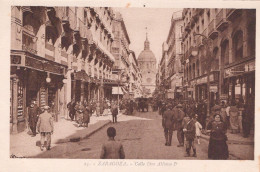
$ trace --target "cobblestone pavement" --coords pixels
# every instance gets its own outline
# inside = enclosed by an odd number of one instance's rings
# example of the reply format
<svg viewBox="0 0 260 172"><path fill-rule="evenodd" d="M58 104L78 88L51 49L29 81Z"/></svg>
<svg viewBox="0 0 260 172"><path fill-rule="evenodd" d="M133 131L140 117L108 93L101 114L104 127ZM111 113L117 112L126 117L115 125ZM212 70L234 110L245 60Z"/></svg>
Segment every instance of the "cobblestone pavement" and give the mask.
<svg viewBox="0 0 260 172"><path fill-rule="evenodd" d="M149 112L141 113L137 112L132 116L123 115L119 118L119 122L115 124L111 123L106 126L88 138L77 142L71 142L58 144L49 151L44 152L36 157L39 158L56 158L89 159L99 159L102 144L107 138L106 133L106 129L110 126L116 127L117 133L116 140L120 140L123 144L126 156L126 159L187 159L191 160L198 159L203 160L207 159L207 155L208 139L201 139L201 145L196 144L197 148L197 158L190 157L188 158L184 157L185 151L185 147L177 147L177 142L176 131L173 135L172 146L164 146L165 141L164 138L163 129L161 125L161 116L156 112ZM230 159L253 159L253 154L254 150L253 145L247 145L229 144L230 155Z"/></svg>

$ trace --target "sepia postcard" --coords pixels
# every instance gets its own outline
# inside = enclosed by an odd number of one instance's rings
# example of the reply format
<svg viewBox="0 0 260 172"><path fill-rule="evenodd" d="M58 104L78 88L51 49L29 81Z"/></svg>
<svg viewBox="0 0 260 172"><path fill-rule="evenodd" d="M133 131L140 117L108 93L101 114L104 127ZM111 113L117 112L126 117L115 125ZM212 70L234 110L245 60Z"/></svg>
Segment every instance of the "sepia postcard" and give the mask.
<svg viewBox="0 0 260 172"><path fill-rule="evenodd" d="M3 26L0 45L4 56L0 72L3 79L0 102L4 117L2 121L1 168L5 171L140 171L186 171L190 170L201 171L260 171L258 112L259 107L256 101L259 99L257 74L258 70L256 57L259 46L259 15L260 1L164 1L65 1L38 1L20 1L4 2L1 9Z"/></svg>

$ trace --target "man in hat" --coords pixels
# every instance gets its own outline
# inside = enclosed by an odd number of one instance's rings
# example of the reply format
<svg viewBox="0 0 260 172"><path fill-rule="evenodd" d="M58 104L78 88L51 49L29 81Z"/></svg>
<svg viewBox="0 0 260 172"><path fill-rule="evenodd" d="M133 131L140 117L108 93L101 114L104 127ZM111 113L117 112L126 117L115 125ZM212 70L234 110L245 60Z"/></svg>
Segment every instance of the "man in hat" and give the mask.
<svg viewBox="0 0 260 172"><path fill-rule="evenodd" d="M172 110L171 109L171 105L169 104L167 104L166 109L163 114L162 125L164 129L164 133L166 141L165 145L167 146L171 146L173 130L174 128L174 114Z"/></svg>
<svg viewBox="0 0 260 172"><path fill-rule="evenodd" d="M28 114L29 118L28 121L30 128L32 132L32 137L35 137L36 135L36 126L38 118L39 115L41 111L39 107L36 105L36 101L34 100L32 100L30 105L28 109Z"/></svg>
<svg viewBox="0 0 260 172"><path fill-rule="evenodd" d="M180 147L183 147L184 145L184 136L182 122L185 115L183 111L182 110L182 105L180 104L179 103L176 107L175 114L174 112L176 120L175 126L177 131L177 138L179 142L179 145L176 146Z"/></svg>
<svg viewBox="0 0 260 172"><path fill-rule="evenodd" d="M41 114L40 115L37 124L37 128L40 133L41 137L41 150L43 151L45 139L46 136L47 140L47 147L46 145L47 150L50 150L51 138L51 134L53 134L54 127L53 124L53 120L52 115L48 112L49 106L44 106L44 112Z"/></svg>

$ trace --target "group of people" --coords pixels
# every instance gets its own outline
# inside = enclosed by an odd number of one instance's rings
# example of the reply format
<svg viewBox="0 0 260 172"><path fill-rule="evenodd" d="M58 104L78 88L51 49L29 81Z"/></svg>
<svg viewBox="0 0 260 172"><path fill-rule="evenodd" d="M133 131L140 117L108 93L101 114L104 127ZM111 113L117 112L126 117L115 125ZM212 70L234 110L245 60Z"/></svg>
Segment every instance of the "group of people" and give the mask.
<svg viewBox="0 0 260 172"><path fill-rule="evenodd" d="M186 151L185 157L191 156L191 148L193 152L193 157L197 157L196 146L195 140L197 137L198 144L200 144L200 138L201 134L202 126L198 120L199 119L199 115L195 113L184 113L182 104L178 104L174 106L171 104L167 104L161 112L162 116L162 125L164 129L164 133L166 141L165 144L167 146L171 146L172 142L172 136L175 129L177 132L177 137L179 144L176 146L183 147L185 141ZM210 135L210 139L208 149L208 159L228 159L228 147L226 142L227 140L226 132L227 130L226 124L221 120L220 114L214 114L213 119L207 124L206 130Z"/></svg>
<svg viewBox="0 0 260 172"><path fill-rule="evenodd" d="M75 119L76 123L77 121L78 127L88 127L88 123L90 122L90 117L92 113L92 107L90 103L89 105L86 101L82 102L78 101L77 102L73 99L72 101L67 104L67 107L69 112L69 116L73 122Z"/></svg>
<svg viewBox="0 0 260 172"><path fill-rule="evenodd" d="M117 122L118 108L117 104L115 101L111 101L111 102L107 100L102 103L102 108L99 103L92 100L89 102L86 101L86 100L83 102L79 101L75 101L73 98L72 101L67 104L67 106L69 113L69 117L70 117L72 121L76 121L78 125L78 127L88 127L88 125L90 121L90 117L94 114L96 114L96 116L100 116L104 115L104 116L108 115L112 115L112 119L113 123Z"/></svg>
<svg viewBox="0 0 260 172"><path fill-rule="evenodd" d="M51 135L53 134L54 130L53 120L55 117L53 113L50 113L50 107L46 105L46 106L43 107L43 109L39 108L36 103L36 100L32 100L30 105L28 108L28 122L30 129L32 133L32 137L35 137L38 130L38 134L39 132L41 136L41 143L40 148L43 152L45 145L47 150L50 150L51 146ZM44 145L45 141L46 138L47 143L48 144Z"/></svg>

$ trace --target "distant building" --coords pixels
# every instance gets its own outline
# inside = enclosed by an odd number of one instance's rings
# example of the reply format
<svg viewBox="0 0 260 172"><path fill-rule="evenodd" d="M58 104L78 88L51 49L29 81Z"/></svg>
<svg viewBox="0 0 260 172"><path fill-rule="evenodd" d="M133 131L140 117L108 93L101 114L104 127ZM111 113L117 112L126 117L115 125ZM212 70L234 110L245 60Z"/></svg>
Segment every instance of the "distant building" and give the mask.
<svg viewBox="0 0 260 172"><path fill-rule="evenodd" d="M155 90L156 84L156 59L154 54L150 49L150 43L146 34L146 39L144 43L144 49L140 54L138 57L138 63L142 76L143 97L151 97L154 90Z"/></svg>

